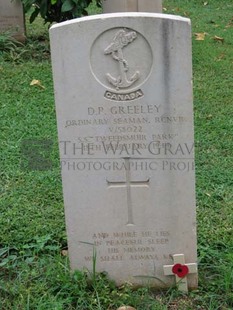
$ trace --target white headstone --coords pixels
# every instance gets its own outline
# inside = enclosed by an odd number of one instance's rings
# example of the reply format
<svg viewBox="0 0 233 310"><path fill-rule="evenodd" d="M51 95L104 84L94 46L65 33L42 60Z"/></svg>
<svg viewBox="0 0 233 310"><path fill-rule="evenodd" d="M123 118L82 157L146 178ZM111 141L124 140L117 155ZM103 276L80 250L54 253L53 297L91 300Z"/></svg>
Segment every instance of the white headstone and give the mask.
<svg viewBox="0 0 233 310"><path fill-rule="evenodd" d="M153 12L162 13L162 0L103 0L103 13L122 12Z"/></svg>
<svg viewBox="0 0 233 310"><path fill-rule="evenodd" d="M192 90L191 33L189 19L167 15L147 13L116 13L83 18L55 25L50 29L54 82L61 162L65 209L70 261L72 269L92 269L93 255L96 251L96 270L100 272L104 271L119 284L128 281L136 285L145 283L160 287L169 286L175 283L175 278L164 275L163 266L173 264L172 254L183 253L188 262L196 263L196 230L195 207ZM197 274L191 274L188 278L189 287L197 287Z"/></svg>
<svg viewBox="0 0 233 310"><path fill-rule="evenodd" d="M3 33L7 32L11 35L16 39L20 41L25 41L25 28L24 19L23 8L21 0L0 0L0 33Z"/></svg>

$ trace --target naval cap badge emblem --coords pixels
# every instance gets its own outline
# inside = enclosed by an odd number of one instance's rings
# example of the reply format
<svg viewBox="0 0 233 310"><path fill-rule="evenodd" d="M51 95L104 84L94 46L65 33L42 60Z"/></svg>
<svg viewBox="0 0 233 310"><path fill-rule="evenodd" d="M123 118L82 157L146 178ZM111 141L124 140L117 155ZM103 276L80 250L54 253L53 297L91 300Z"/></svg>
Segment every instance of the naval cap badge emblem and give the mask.
<svg viewBox="0 0 233 310"><path fill-rule="evenodd" d="M152 70L153 60L153 55L151 47L145 36L136 30L134 29L123 27L117 27L108 29L102 33L94 40L90 50L90 70L95 78L106 90L104 96L107 100L114 101L129 101L136 100L144 96L144 91L140 88L148 79Z"/></svg>
<svg viewBox="0 0 233 310"><path fill-rule="evenodd" d="M133 75L128 77L127 73L129 70L129 66L127 61L124 57L123 49L126 47L136 39L137 39L137 33L134 31L127 31L123 29L120 29L116 34L113 39L113 40L109 46L104 50L104 54L107 55L111 55L113 59L114 60L118 62L119 66L119 74L117 77L113 77L110 73L105 74L109 83L116 87L116 91L122 88L126 88L130 86L136 82L140 77L140 72L136 71Z"/></svg>

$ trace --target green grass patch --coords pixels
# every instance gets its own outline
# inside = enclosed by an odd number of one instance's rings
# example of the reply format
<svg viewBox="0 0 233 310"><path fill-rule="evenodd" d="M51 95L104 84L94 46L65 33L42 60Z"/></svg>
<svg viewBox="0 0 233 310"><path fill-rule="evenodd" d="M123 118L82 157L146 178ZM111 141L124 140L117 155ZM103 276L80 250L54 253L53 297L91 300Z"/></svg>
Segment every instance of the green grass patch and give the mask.
<svg viewBox="0 0 233 310"><path fill-rule="evenodd" d="M94 309L113 310L124 304L134 306L137 310L196 309L233 309L233 240L232 227L233 219L232 204L233 171L232 167L233 89L233 2L229 0L221 1L213 0L205 1L172 0L164 2L164 13L186 16L192 19L193 43L194 102L195 116L197 217L198 224L199 289L184 296L173 288L166 292L153 291L148 288L134 290L129 284L117 289L104 273L93 276L92 271L80 271L70 275L68 260L65 255L67 247L57 139L55 109L49 47L48 28L40 18L31 26L27 21L27 33L28 39L25 45L19 45L6 34L0 37L0 116L1 122L0 143L0 215L0 309L6 310L19 309L89 310ZM23 144L26 140L31 146L34 141L47 141L50 155L43 171L36 166L33 172L27 165L27 155ZM196 33L206 33L203 41L196 41ZM39 80L40 84L30 85L33 80ZM92 6L89 12L94 13L96 8ZM46 169L48 163L51 169Z"/></svg>

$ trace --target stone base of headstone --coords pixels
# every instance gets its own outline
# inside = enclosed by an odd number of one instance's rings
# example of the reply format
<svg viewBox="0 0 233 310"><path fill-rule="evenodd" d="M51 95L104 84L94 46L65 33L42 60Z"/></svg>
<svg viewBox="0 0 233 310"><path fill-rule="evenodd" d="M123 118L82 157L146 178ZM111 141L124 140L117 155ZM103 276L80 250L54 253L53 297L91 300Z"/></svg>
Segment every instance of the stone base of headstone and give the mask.
<svg viewBox="0 0 233 310"><path fill-rule="evenodd" d="M0 0L0 33L6 33L8 34L17 40L21 42L24 42L26 38L25 35L25 23L23 9L22 2L19 0L9 1L11 0L5 1L7 0Z"/></svg>
<svg viewBox="0 0 233 310"><path fill-rule="evenodd" d="M162 13L162 0L118 0L116 1L112 0L104 0L103 3L103 11L104 13L125 12L151 12Z"/></svg>

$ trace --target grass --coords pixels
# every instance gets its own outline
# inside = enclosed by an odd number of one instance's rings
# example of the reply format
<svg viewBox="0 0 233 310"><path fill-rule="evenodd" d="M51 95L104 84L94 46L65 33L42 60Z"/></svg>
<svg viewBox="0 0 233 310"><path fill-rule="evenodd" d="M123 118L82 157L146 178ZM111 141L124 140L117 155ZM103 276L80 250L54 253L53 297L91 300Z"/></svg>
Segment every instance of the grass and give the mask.
<svg viewBox="0 0 233 310"><path fill-rule="evenodd" d="M231 0L225 0L223 4L216 0L202 1L170 0L164 2L165 12L190 17L192 21L193 33L194 108L195 112L197 196L199 279L199 288L185 296L174 289L164 292L153 291L148 288L134 289L128 284L118 288L102 274L89 277L89 273L78 271L71 276L66 252L67 248L60 173L59 168L56 125L51 68L49 50L48 30L39 19L33 25L27 25L28 33L28 41L23 47L11 41L7 35L0 37L0 112L1 126L0 139L1 173L0 184L0 225L1 229L0 242L0 309L6 310L19 309L90 310L95 309L112 310L123 304L130 304L138 310L161 309L194 309L225 310L233 308L233 242L232 225L233 221L232 200L233 171L232 167L233 89L233 41L232 37L233 25L233 4ZM25 150L22 146L23 141L32 139L52 142L50 161L51 169L30 171L24 164ZM205 33L205 41L197 41L195 33ZM33 79L39 80L44 87L29 85Z"/></svg>

